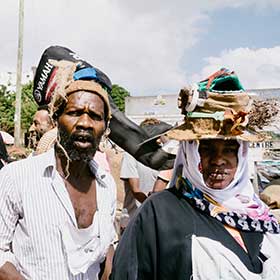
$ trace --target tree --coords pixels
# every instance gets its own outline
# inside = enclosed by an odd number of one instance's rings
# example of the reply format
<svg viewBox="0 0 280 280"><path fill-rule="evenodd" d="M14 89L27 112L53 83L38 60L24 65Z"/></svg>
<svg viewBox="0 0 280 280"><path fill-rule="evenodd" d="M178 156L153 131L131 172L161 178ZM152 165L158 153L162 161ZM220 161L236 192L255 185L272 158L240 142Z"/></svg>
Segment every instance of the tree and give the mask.
<svg viewBox="0 0 280 280"><path fill-rule="evenodd" d="M15 101L15 92L9 91L7 87L1 84L0 89L0 117L1 115L0 129L10 133L13 134L14 126L14 117L15 109L14 105Z"/></svg>
<svg viewBox="0 0 280 280"><path fill-rule="evenodd" d="M27 130L30 126L32 124L33 118L34 115L37 110L38 105L37 104L34 99L33 94L33 82L29 82L28 84L23 85L22 90L22 103L21 122L21 127L23 130Z"/></svg>
<svg viewBox="0 0 280 280"><path fill-rule="evenodd" d="M6 86L0 84L0 117L1 115L0 129L8 132L13 134L14 130L14 126L15 104L15 97L16 95L14 91L10 91ZM37 110L37 106L34 100L32 93L32 81L27 84L23 85L22 90L22 100L21 123L21 127L23 130L27 130L31 124L33 116Z"/></svg>
<svg viewBox="0 0 280 280"><path fill-rule="evenodd" d="M115 83L112 87L112 89L111 96L114 102L118 107L120 111L124 112L125 110L125 97L130 96L130 94L127 90L120 86L116 84Z"/></svg>

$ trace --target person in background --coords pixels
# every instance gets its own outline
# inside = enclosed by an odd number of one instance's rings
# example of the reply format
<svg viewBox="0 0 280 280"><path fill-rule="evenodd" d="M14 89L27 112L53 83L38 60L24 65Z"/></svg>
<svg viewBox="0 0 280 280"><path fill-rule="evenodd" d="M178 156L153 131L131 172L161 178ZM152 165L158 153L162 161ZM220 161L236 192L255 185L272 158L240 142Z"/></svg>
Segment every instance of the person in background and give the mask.
<svg viewBox="0 0 280 280"><path fill-rule="evenodd" d="M116 250L114 258L111 280L158 280L183 280L190 279L203 280L224 279L228 280L241 279L252 279L275 280L280 279L279 259L280 255L280 228L275 217L255 193L249 177L248 166L248 141L261 141L265 139L264 134L254 130L248 117L251 103L249 96L243 89L235 73L222 69L196 86L182 89L180 107L185 117L185 122L180 126L171 130L166 134L169 138L179 140L180 144L174 167L173 177L170 183L171 188L153 195L145 201L126 229Z"/></svg>
<svg viewBox="0 0 280 280"><path fill-rule="evenodd" d="M153 189L154 185L157 180L160 173L158 170L154 170L144 165L136 160L136 159L126 152L123 155L122 164L121 162L120 178L124 181L125 194L123 208L126 208L130 217L132 217L137 209L147 198L149 194ZM141 122L140 127L146 131L150 132L156 128L161 122L154 118L148 118ZM163 176L163 180L159 179L159 181L157 185L157 191L160 189L164 189L168 182Z"/></svg>
<svg viewBox="0 0 280 280"><path fill-rule="evenodd" d="M169 169L167 170L163 170L159 172L156 180L154 184L153 188L151 192L149 192L149 195L153 193L156 193L161 191L167 188L168 188L170 180L171 180L172 176L173 169Z"/></svg>
<svg viewBox="0 0 280 280"><path fill-rule="evenodd" d="M29 140L28 147L34 150L36 150L38 143L43 135L47 132L54 128L54 126L53 122L50 117L49 112L48 106L46 105L41 105L43 106L39 106L33 118L33 122L30 128L29 129Z"/></svg>
<svg viewBox="0 0 280 280"><path fill-rule="evenodd" d="M9 156L7 151L6 146L3 140L1 133L0 134L0 169L4 167L4 165L6 165L9 161Z"/></svg>
<svg viewBox="0 0 280 280"><path fill-rule="evenodd" d="M87 69L87 73L93 73L90 77L80 72L77 79L76 63L51 61L57 69L56 84L49 107L51 116L57 127L58 139L53 148L42 154L15 162L6 166L1 170L0 179L0 280L21 279L64 279L75 280L84 279L89 280L108 279L109 275L113 251L112 243L115 237L114 223L116 207L116 188L114 180L110 174L98 166L92 159L97 149L101 138L106 132L111 115L107 91L98 82L93 68Z"/></svg>

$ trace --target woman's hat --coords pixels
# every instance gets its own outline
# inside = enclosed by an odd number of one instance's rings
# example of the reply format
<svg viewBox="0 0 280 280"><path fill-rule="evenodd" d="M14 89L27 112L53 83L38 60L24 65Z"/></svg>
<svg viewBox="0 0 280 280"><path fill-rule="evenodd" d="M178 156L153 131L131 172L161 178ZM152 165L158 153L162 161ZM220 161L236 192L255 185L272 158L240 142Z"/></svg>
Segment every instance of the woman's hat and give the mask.
<svg viewBox="0 0 280 280"><path fill-rule="evenodd" d="M275 119L278 114L278 105L276 101L271 102L267 101L266 102L255 100L244 89L235 73L223 68L216 72L206 79L194 85L181 89L178 99L178 106L184 116L184 123L167 132L167 136L171 139L180 140L178 141L188 140L218 138L225 139L239 139L245 141L258 142L270 139L271 137L267 131L265 132L260 124L268 125ZM264 116L263 111L271 113L265 115L265 121L263 120Z"/></svg>

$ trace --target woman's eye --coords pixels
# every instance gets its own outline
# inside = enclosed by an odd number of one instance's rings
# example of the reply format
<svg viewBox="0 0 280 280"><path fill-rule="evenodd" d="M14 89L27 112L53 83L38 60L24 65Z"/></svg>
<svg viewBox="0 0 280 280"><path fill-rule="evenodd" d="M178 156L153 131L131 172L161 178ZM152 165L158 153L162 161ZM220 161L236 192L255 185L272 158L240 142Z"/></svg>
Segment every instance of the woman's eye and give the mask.
<svg viewBox="0 0 280 280"><path fill-rule="evenodd" d="M226 153L237 153L237 149L235 148L228 148L223 151Z"/></svg>
<svg viewBox="0 0 280 280"><path fill-rule="evenodd" d="M204 154L208 154L211 153L211 149L210 151L209 147L201 147L200 149L199 147L199 152Z"/></svg>

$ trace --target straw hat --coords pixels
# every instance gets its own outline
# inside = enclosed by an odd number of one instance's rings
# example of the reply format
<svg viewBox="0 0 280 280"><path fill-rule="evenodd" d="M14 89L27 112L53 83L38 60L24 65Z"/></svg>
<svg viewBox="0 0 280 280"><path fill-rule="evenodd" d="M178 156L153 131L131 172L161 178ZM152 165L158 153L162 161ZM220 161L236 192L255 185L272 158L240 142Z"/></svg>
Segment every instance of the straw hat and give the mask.
<svg viewBox="0 0 280 280"><path fill-rule="evenodd" d="M251 96L244 89L235 73L223 68L216 72L206 79L194 85L181 89L178 99L178 106L184 116L184 123L167 132L167 136L171 139L182 141L183 140L208 139L214 138L229 139L239 139L244 141L257 142L263 141L270 138L268 134L263 132L259 125L258 116L260 121L263 117L258 108L258 102L253 102ZM266 117L266 124L270 122L278 113L277 104L274 104L274 112L276 113ZM273 106L268 101L265 106ZM249 117L253 114L254 118Z"/></svg>

